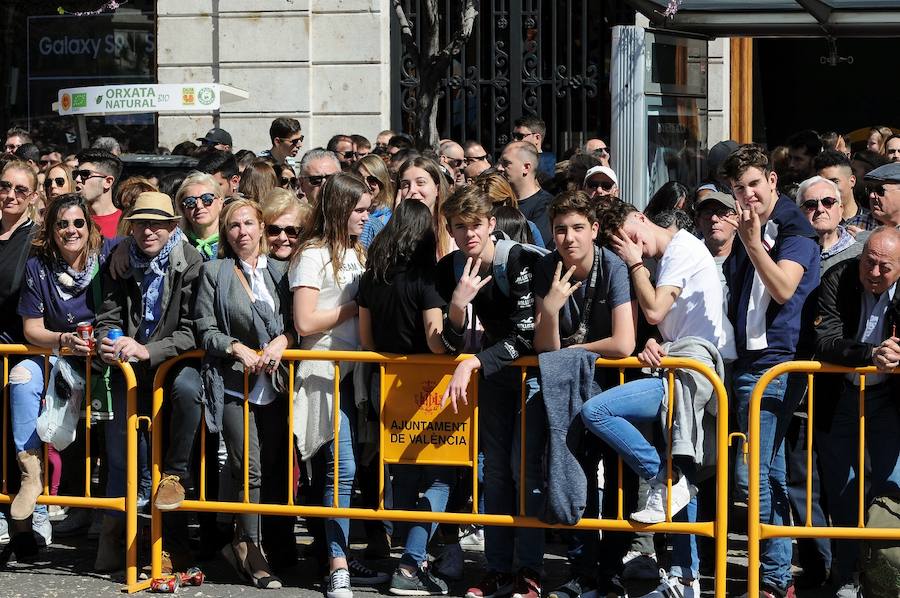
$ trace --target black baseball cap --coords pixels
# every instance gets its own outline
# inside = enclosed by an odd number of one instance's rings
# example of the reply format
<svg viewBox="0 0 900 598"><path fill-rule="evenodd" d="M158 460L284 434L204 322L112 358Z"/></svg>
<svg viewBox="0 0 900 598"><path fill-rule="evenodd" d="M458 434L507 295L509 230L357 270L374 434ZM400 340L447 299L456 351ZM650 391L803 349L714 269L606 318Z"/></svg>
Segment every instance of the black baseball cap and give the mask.
<svg viewBox="0 0 900 598"><path fill-rule="evenodd" d="M208 131L204 137L197 139L200 141L213 145L220 144L232 146L232 137L228 132L220 128L213 128Z"/></svg>

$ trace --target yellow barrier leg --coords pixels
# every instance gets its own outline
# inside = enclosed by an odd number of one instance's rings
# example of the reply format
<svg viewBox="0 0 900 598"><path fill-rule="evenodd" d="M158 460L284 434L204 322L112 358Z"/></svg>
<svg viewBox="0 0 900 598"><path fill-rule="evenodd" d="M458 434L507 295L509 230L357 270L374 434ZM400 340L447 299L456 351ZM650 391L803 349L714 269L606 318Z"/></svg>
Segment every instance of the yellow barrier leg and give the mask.
<svg viewBox="0 0 900 598"><path fill-rule="evenodd" d="M126 583L129 588L137 584L137 565L138 553L137 530L138 452L138 423L136 389L136 380L132 368L126 364L122 364L122 371L126 380L127 406L126 434L127 438L127 469L125 514L126 520Z"/></svg>

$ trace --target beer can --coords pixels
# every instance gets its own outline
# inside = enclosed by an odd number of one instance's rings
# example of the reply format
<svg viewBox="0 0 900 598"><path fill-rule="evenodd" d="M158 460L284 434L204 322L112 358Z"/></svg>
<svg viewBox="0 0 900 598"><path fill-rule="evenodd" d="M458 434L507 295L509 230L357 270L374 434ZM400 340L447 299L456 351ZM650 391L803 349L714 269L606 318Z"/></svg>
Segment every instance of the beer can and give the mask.
<svg viewBox="0 0 900 598"><path fill-rule="evenodd" d="M87 342L92 351L94 347L94 334L92 322L79 322L76 326L76 332L79 338Z"/></svg>
<svg viewBox="0 0 900 598"><path fill-rule="evenodd" d="M110 340L114 341L124 336L124 332L118 328L111 328L107 333L106 338Z"/></svg>
<svg viewBox="0 0 900 598"><path fill-rule="evenodd" d="M170 575L172 576L168 576L152 579L150 585L150 591L156 593L174 593L177 591L179 584L178 576Z"/></svg>

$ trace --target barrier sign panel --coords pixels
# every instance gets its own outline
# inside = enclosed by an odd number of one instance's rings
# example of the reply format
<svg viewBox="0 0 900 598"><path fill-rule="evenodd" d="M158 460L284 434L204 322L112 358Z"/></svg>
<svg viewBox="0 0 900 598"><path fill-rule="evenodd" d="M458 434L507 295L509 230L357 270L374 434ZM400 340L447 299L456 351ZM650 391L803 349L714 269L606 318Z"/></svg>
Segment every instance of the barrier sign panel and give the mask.
<svg viewBox="0 0 900 598"><path fill-rule="evenodd" d="M139 84L84 87L60 89L58 93L58 103L57 108L60 115L96 114L127 114L131 113L211 111L220 109L220 86L212 83L198 84Z"/></svg>
<svg viewBox="0 0 900 598"><path fill-rule="evenodd" d="M437 366L402 364L386 364L385 369L382 420L384 439L384 460L389 463L435 463L469 465L473 463L472 421L474 393L471 382L467 395L468 405L458 403L458 413L453 412L452 404L441 405L443 394L451 378L452 369L448 371L447 366Z"/></svg>

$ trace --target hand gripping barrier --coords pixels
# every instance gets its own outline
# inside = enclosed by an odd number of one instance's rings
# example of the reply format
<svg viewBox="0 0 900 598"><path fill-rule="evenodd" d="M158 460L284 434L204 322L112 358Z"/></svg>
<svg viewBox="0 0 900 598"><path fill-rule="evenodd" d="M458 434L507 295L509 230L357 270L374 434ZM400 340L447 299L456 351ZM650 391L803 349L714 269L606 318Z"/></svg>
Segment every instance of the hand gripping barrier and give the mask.
<svg viewBox="0 0 900 598"><path fill-rule="evenodd" d="M249 402L244 400L243 503L206 500L205 425L201 424L200 437L201 456L197 500L185 499L178 510L187 511L314 517L342 517L359 519L550 528L570 528L612 531L641 531L690 534L715 538L716 550L715 597L725 597L728 499L728 400L723 383L711 369L691 359L664 358L662 363L669 380L668 426L671 443L674 368L695 370L710 380L717 395L718 409L716 440L718 455L716 466L716 517L715 521L690 523L672 521L671 498L666 508L666 522L647 526L626 520L623 513L622 460L618 461L618 505L616 519L583 519L574 526L547 524L535 517L525 516L525 484L520 484L518 515L480 514L475 500L472 513L407 511L384 508L384 464L417 462L435 465L464 465L472 468L473 490L477 487L478 422L477 373L470 383L469 406L459 405L468 425L451 426L453 430L467 432L463 454L445 460L440 453L455 447L449 444L427 455L422 450L421 459L407 457L403 450L393 452L387 439L391 433L385 406L388 392L421 392L419 406L434 405L445 387L456 364L470 356L411 355L405 356L370 352L287 350L281 359L288 363L288 438L293 439L293 421L296 361L332 361L335 374L333 405L335 450L334 467L335 501L332 506L294 505L292 481L288 475L288 504L249 503L249 416ZM381 419L378 509L337 507L340 372L343 362L378 364L381 375ZM162 407L165 396L163 385L171 368L183 360L202 358L203 351L192 351L167 361L158 368L154 382L152 417L152 485L154 498L161 478L163 425ZM162 552L162 513L152 505L151 540L152 578L161 576ZM511 365L521 369L521 427L525 425L526 369L539 365L536 357L518 359ZM597 366L618 369L620 383L624 382L624 370L644 367L635 357L619 360L598 359ZM402 382L407 375L419 382L429 367L439 369L440 383L428 379L426 391ZM520 450L520 479L525 480L525 443L524 434ZM294 448L291 440L288 447L288 472L293 470ZM667 483L671 489L672 455L667 454ZM245 371L244 390L247 396L248 376ZM453 413L449 406L434 411ZM387 452L396 456L384 458Z"/></svg>
<svg viewBox="0 0 900 598"><path fill-rule="evenodd" d="M90 436L92 426L91 421L90 381L91 361L89 356L86 360L85 417L85 496L55 496L48 493L48 446L44 444L43 473L43 494L37 499L38 504L83 508L102 509L123 512L126 520L125 557L126 590L130 593L144 589L137 583L137 561L138 553L137 530L137 503L138 481L137 432L139 423L137 412L136 379L132 367L127 363L118 363L124 377L127 396L126 431L127 452L126 483L126 497L104 498L91 496L91 474L92 470ZM0 344L3 366L2 466L2 487L0 491L0 503L10 504L15 496L8 493L7 452L12 445L8 432L10 419L10 356L44 356L44 388L46 388L51 368L49 362L52 350L25 345Z"/></svg>
<svg viewBox="0 0 900 598"><path fill-rule="evenodd" d="M748 427L749 460L748 485L748 596L759 595L760 575L760 544L762 540L773 538L832 538L837 539L900 540L900 530L865 527L865 448L866 422L865 411L866 375L885 374L874 367L856 368L846 367L813 361L794 361L780 364L769 369L759 380L753 389L750 401ZM834 527L812 526L812 465L814 426L814 373L858 374L860 379L858 396L859 420L859 443L857 457L858 519L856 527ZM807 373L807 407L808 427L806 439L806 498L804 522L802 526L764 524L760 518L760 421L762 396L768 384L780 376L790 373ZM895 370L889 374L897 375L900 370Z"/></svg>

